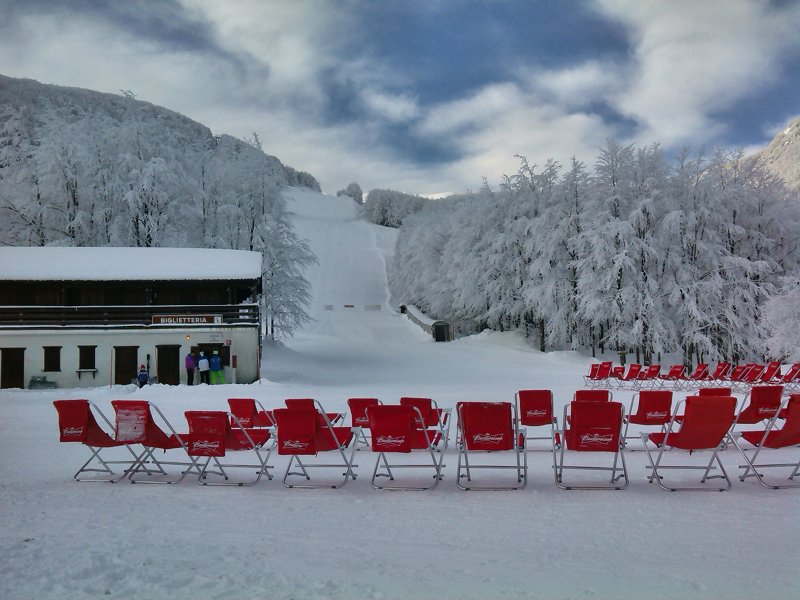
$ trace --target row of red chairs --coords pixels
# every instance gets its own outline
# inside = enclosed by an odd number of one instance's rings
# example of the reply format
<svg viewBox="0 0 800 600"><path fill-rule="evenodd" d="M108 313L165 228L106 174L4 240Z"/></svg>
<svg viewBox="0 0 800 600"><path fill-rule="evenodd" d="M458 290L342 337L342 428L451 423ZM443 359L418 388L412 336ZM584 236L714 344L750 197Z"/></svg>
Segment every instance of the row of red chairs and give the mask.
<svg viewBox="0 0 800 600"><path fill-rule="evenodd" d="M272 449L290 458L282 483L287 487L340 487L355 477L355 451L366 443L377 456L371 482L378 489L433 489L442 478L443 458L447 445L449 409L440 409L429 399L406 399L398 405L384 405L376 399L351 399L352 427L335 426L345 415L325 412L312 398L287 400L286 407L267 411L255 399L229 399L230 411L185 411L189 431L179 435L155 404L137 400L112 400L116 422L112 424L95 405L85 400L59 400L54 403L58 411L61 441L84 443L93 454L74 476L81 482L83 472L104 472L103 481L118 481L126 476L131 482L176 483L193 472L204 485L253 485L272 468L268 463ZM738 448L747 463L741 480L754 476L766 487L795 487L766 482L760 469L791 466L790 481L796 476L800 463L755 464L762 448L778 448L800 444L800 393L791 396L775 407L774 396L760 393L751 396L749 405L736 413L736 399L723 390L685 398L671 411L672 391L643 389L634 399L628 412L605 390L580 390L565 408L561 429L553 413L553 398L550 390L521 390L514 402L463 402L456 405L458 420L458 456L457 483L463 489L522 489L527 483L526 438L526 426L547 426L554 459L555 484L564 489L624 489L629 484L624 454L628 424L660 425L660 432L640 435L653 470L649 480L668 490L714 488L666 486L661 474L665 469L698 468L662 464L665 449L712 450L712 458L705 466L701 483L720 476L710 474L719 468L730 489L730 481L716 454L729 443ZM565 481L564 472L573 469L611 471L610 481L604 485ZM612 465L565 464L566 452L613 453ZM432 469L432 481L426 485L394 484L396 471L406 469ZM510 469L516 479L497 487L473 479L478 469ZM392 454L408 454L418 449L430 455L430 463L397 464L388 462ZM314 468L344 469L341 481L316 483L308 471ZM100 457L101 449L124 445L132 458L111 462ZM223 462L229 452L251 451L258 460L245 464ZM159 460L154 451L182 449L187 459L177 462ZM235 467L255 471L255 477L244 481L229 482L229 471ZM732 435L733 425L766 421L765 429ZM339 457L332 463L310 461L322 453ZM743 439L755 447L751 459L738 443ZM181 465L180 475L169 476L165 466ZM472 460L477 452L494 458L492 463ZM126 464L121 476L114 474L110 464ZM106 433L93 414L97 413L114 434ZM513 462L500 462L501 452L512 452ZM654 460L648 442L659 450ZM775 427L783 411L783 427Z"/></svg>
<svg viewBox="0 0 800 600"><path fill-rule="evenodd" d="M611 387L633 389L664 389L668 387L675 389L695 389L705 386L729 385L739 391L745 391L753 386L781 384L792 390L800 390L800 363L795 363L789 366L785 373L781 373L782 363L772 362L765 365L750 363L743 365L734 365L729 362L719 362L712 371L707 363L699 363L693 372L687 375L685 365L672 365L666 373L661 373L661 365L655 364L645 366L635 363L629 364L628 368L606 361L590 365L590 371L584 378L585 386L594 388Z"/></svg>

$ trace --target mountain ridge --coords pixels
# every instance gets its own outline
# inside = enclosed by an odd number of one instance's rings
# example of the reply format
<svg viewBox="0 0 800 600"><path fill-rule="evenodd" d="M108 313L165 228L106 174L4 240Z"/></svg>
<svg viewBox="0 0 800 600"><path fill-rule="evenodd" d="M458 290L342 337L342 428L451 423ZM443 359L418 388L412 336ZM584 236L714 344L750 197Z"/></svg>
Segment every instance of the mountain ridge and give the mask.
<svg viewBox="0 0 800 600"><path fill-rule="evenodd" d="M782 178L787 185L794 191L800 193L800 115L790 121L773 139L764 149L758 151L753 155L764 160L766 165L771 172Z"/></svg>

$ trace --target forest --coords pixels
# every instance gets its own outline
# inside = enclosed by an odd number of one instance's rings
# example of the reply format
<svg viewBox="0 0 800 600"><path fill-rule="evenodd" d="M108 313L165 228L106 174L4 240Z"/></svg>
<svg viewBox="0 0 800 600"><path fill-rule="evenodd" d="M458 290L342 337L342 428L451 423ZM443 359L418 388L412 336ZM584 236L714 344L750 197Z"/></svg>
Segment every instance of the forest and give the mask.
<svg viewBox="0 0 800 600"><path fill-rule="evenodd" d="M281 190L287 184L319 190L319 185L309 173L298 172L265 153L256 134L247 142L228 136L214 136L206 127L172 111L136 100L131 93L112 94L46 85L0 75L0 244L20 246L158 246L243 249L263 253L263 300L269 336L289 334L308 317L305 310L310 291L302 270L315 259L305 243L296 238ZM130 269L146 269L148 265L130 265Z"/></svg>
<svg viewBox="0 0 800 600"><path fill-rule="evenodd" d="M519 169L494 190L486 184L480 192L426 203L422 209L398 195L397 206L384 212L403 215L396 250L389 272L393 295L400 301L414 304L433 317L452 321L462 335L490 328L523 331L542 351L565 349L589 351L594 355L619 352L637 362L659 362L667 354L688 364L718 360L746 361L771 357L800 359L798 252L800 237L800 203L793 193L757 159L747 158L740 152L683 152L670 160L657 143L642 148L610 141L599 152L593 170L574 158L566 167L550 159L540 168L519 156Z"/></svg>

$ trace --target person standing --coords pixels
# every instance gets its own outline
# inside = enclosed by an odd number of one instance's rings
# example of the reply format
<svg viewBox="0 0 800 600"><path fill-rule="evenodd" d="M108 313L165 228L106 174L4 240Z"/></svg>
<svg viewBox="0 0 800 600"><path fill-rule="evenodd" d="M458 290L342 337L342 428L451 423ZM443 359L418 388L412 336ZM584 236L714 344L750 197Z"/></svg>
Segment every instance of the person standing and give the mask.
<svg viewBox="0 0 800 600"><path fill-rule="evenodd" d="M185 366L187 378L187 385L193 385L194 373L196 366L195 356L194 356L191 351L185 356Z"/></svg>
<svg viewBox="0 0 800 600"><path fill-rule="evenodd" d="M148 383L149 379L149 375L144 364L142 364L138 373L137 374L136 381L139 388L141 388Z"/></svg>
<svg viewBox="0 0 800 600"><path fill-rule="evenodd" d="M222 368L222 361L217 350L214 350L210 362L210 378L211 384L225 384Z"/></svg>
<svg viewBox="0 0 800 600"><path fill-rule="evenodd" d="M209 375L210 364L208 359L205 355L203 351L200 351L199 358L197 362L197 368L199 372L200 376L200 383L210 384Z"/></svg>

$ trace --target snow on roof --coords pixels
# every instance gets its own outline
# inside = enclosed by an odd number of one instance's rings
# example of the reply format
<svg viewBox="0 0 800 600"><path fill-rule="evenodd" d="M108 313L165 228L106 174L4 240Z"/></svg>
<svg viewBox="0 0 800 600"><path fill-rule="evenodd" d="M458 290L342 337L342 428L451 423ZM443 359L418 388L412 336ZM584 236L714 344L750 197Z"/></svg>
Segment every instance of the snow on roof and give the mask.
<svg viewBox="0 0 800 600"><path fill-rule="evenodd" d="M260 279L262 258L260 253L240 250L180 248L81 247L1 247L0 252L0 280L11 281L113 281L136 280L229 280Z"/></svg>

